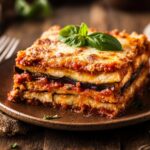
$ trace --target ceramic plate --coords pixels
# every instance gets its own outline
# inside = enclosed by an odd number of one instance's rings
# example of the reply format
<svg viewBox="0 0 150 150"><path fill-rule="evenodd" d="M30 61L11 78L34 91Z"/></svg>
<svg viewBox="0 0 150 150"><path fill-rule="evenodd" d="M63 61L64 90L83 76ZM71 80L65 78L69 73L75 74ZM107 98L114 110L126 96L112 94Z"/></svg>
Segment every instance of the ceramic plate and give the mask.
<svg viewBox="0 0 150 150"><path fill-rule="evenodd" d="M58 129L73 130L99 130L116 128L134 124L145 121L149 119L150 119L150 102L148 93L150 93L145 91L149 88L145 88L144 96L141 96L141 99L137 99L138 103L132 104L125 113L121 116L115 119L109 119L103 118L99 116L78 114L70 111L64 111L48 107L40 106L32 106L25 104L14 103L7 101L7 93L12 89L13 81L14 58L11 58L0 65L0 110L13 117L22 121L33 124L46 127ZM54 115L57 114L62 117L58 119L48 120L44 120L43 117L45 115Z"/></svg>

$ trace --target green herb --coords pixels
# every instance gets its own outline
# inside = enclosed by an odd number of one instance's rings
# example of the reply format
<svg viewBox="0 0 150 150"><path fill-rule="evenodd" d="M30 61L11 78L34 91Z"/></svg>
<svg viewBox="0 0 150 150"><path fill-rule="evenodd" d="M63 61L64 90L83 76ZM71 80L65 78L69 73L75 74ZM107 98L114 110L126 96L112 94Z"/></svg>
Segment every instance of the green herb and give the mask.
<svg viewBox="0 0 150 150"><path fill-rule="evenodd" d="M86 37L88 32L88 28L86 24L84 23L82 23L79 30L79 35L84 36L82 37Z"/></svg>
<svg viewBox="0 0 150 150"><path fill-rule="evenodd" d="M88 28L87 27L83 22L80 27L72 25L69 25L65 27L61 30L59 34L60 34L60 40L69 45L72 46L80 47L85 45Z"/></svg>
<svg viewBox="0 0 150 150"><path fill-rule="evenodd" d="M60 35L59 37L60 41L61 41L71 46L79 47L86 46L92 47L102 51L110 51L108 50L115 51L121 51L122 49L122 47L119 41L114 37L108 34L104 33L97 32L90 34L88 34L88 28L86 24L84 23L83 22L80 26L70 25L67 26L62 29L59 34Z"/></svg>
<svg viewBox="0 0 150 150"><path fill-rule="evenodd" d="M110 50L114 51L113 50L117 51L122 50L122 47L120 43L117 39L110 35L102 33L96 33L98 32L91 34L87 37L88 41L87 39L88 45L90 45L92 47L96 48L100 50Z"/></svg>
<svg viewBox="0 0 150 150"><path fill-rule="evenodd" d="M34 0L33 3L29 4L26 0L16 0L15 4L15 8L18 15L23 17L30 18L37 17L35 18L40 17L45 17L51 14L51 7L48 1L49 0Z"/></svg>
<svg viewBox="0 0 150 150"><path fill-rule="evenodd" d="M44 115L43 119L46 120L58 119L62 117L61 116L55 115L52 116L48 115Z"/></svg>
<svg viewBox="0 0 150 150"><path fill-rule="evenodd" d="M59 34L63 37L67 37L70 36L74 34L78 34L79 31L79 27L77 26L71 25L67 25L69 26L64 27L60 32Z"/></svg>
<svg viewBox="0 0 150 150"><path fill-rule="evenodd" d="M17 143L15 143L11 145L11 149L17 149L19 147Z"/></svg>

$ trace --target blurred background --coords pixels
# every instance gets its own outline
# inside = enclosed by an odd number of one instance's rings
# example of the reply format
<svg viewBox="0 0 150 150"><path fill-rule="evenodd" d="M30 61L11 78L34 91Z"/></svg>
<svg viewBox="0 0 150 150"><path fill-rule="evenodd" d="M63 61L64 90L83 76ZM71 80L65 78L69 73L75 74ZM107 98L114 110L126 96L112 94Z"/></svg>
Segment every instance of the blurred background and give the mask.
<svg viewBox="0 0 150 150"><path fill-rule="evenodd" d="M111 30L115 28L121 30L125 29L129 32L135 31L139 32L143 32L144 28L150 23L150 0L0 0L0 35L5 33L14 36L18 37L20 39L24 39L24 44L26 45L30 43L52 24L58 24L62 25L71 24L79 24L83 22L87 23L89 27L90 26L95 27L102 31Z"/></svg>

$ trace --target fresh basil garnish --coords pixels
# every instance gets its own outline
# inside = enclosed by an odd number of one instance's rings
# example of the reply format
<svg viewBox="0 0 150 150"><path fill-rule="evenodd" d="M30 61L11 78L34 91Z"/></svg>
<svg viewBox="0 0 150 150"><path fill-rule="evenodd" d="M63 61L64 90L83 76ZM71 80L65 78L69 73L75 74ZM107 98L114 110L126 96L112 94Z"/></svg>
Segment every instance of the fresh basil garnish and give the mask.
<svg viewBox="0 0 150 150"><path fill-rule="evenodd" d="M11 149L16 149L20 146L16 143L13 143L11 146Z"/></svg>
<svg viewBox="0 0 150 150"><path fill-rule="evenodd" d="M104 33L97 32L89 34L88 33L88 28L86 24L84 23L83 22L80 26L70 25L67 26L62 29L61 30L59 34L59 40L67 44L68 45L78 47L87 46L95 48L102 51L121 51L122 49L122 47L119 41L114 37L108 34Z"/></svg>
<svg viewBox="0 0 150 150"><path fill-rule="evenodd" d="M80 26L79 31L79 35L85 37L86 37L88 32L88 28L86 24L84 23L83 22Z"/></svg>
<svg viewBox="0 0 150 150"><path fill-rule="evenodd" d="M67 26L62 29L61 30L59 34L60 34L60 36L66 37L70 36L74 34L78 34L79 30L79 27L74 25L69 25Z"/></svg>
<svg viewBox="0 0 150 150"><path fill-rule="evenodd" d="M87 41L90 46L100 50L113 50L117 51L122 50L122 47L120 43L117 39L110 35L102 33L96 32L97 33L93 33L87 36L88 41L87 39Z"/></svg>
<svg viewBox="0 0 150 150"><path fill-rule="evenodd" d="M83 22L80 27L73 25L69 25L65 27L60 31L59 35L60 35L59 39L63 42L71 46L82 47L80 46L85 46L86 39L87 33L88 29L87 31L87 27Z"/></svg>
<svg viewBox="0 0 150 150"><path fill-rule="evenodd" d="M44 115L43 118L45 120L49 120L62 118L60 117L62 116L58 116L57 114L52 116L48 115Z"/></svg>

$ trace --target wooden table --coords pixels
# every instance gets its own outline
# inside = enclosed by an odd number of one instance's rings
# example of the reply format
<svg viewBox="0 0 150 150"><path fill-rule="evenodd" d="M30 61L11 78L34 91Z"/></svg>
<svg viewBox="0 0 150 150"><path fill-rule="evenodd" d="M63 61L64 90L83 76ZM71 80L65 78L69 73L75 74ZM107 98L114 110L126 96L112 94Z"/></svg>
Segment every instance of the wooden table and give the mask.
<svg viewBox="0 0 150 150"><path fill-rule="evenodd" d="M20 148L24 150L96 150L94 149L101 150L150 150L150 121L142 124L136 125L129 127L118 129L106 131L82 132L75 132L61 131L42 128L38 127L32 132L26 135L17 135L13 137L0 137L0 150L9 149L11 144L17 142ZM79 6L62 6L54 10L54 16L51 18L44 21L34 22L29 21L27 22L16 22L10 25L6 32L8 35L17 37L21 39L21 43L19 49L25 48L31 44L38 36L52 24L57 24L64 25L73 23L74 24L80 24L81 22L85 22L89 25L97 28L103 31L112 29L117 28L121 30L125 29L129 32L133 31L142 32L144 27L150 22L150 12L133 12L117 10L112 9L108 6L100 5L100 3L94 3L89 5Z"/></svg>

